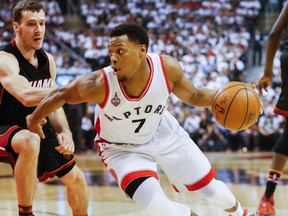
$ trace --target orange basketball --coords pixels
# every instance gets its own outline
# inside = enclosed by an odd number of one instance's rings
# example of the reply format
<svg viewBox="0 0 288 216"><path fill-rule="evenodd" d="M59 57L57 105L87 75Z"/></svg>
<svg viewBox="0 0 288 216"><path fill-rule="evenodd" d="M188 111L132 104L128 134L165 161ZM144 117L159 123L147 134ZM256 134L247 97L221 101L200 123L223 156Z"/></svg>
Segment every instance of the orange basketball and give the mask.
<svg viewBox="0 0 288 216"><path fill-rule="evenodd" d="M257 121L260 113L261 105L259 97L255 90L249 85L245 83L233 81L228 83L224 85L218 90L213 98L211 107L213 116L217 122L219 124L225 128L230 130L234 130L238 131L243 130L248 128Z"/></svg>

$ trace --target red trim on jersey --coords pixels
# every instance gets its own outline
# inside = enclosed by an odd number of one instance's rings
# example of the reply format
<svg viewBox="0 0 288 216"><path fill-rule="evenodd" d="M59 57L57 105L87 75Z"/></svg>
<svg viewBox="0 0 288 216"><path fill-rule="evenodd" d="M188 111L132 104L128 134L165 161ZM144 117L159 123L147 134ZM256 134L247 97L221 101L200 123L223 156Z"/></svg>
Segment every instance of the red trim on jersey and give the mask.
<svg viewBox="0 0 288 216"><path fill-rule="evenodd" d="M166 81L166 83L168 90L169 95L171 92L171 88L169 84L166 71L164 65L163 59L161 55L159 55L162 68L163 72L164 72L164 76Z"/></svg>
<svg viewBox="0 0 288 216"><path fill-rule="evenodd" d="M12 46L16 46L16 42L14 38L10 43Z"/></svg>
<svg viewBox="0 0 288 216"><path fill-rule="evenodd" d="M149 170L140 170L142 171L138 171L127 174L122 180L121 183L121 187L124 192L126 188L132 181L133 181L139 178L144 177L153 177L157 179L158 180L159 178L157 173L153 171Z"/></svg>
<svg viewBox="0 0 288 216"><path fill-rule="evenodd" d="M97 133L100 134L101 129L100 124L100 120L98 116L97 119L96 119L94 127Z"/></svg>
<svg viewBox="0 0 288 216"><path fill-rule="evenodd" d="M104 101L100 104L98 105L103 109L107 102L109 94L109 90L108 79L106 74L104 70L105 69L101 69L101 72L103 76L105 84L106 90Z"/></svg>
<svg viewBox="0 0 288 216"><path fill-rule="evenodd" d="M288 111L286 111L279 109L275 107L274 108L274 113L278 115L281 115L285 117L288 117Z"/></svg>
<svg viewBox="0 0 288 216"><path fill-rule="evenodd" d="M207 175L202 178L202 179L195 183L191 185L185 185L189 192L190 191L195 191L204 187L210 183L213 178L214 178L216 174L213 168L211 168ZM175 191L178 192L179 192L179 191L176 186L172 185Z"/></svg>
<svg viewBox="0 0 288 216"><path fill-rule="evenodd" d="M138 101L140 100L145 96L149 89L153 79L154 73L154 68L153 63L150 57L148 56L147 55L147 60L149 65L150 71L149 77L144 89L140 95L138 96L140 97L131 97L126 93L124 88L121 82L119 82L119 85L123 94L127 100L132 101Z"/></svg>

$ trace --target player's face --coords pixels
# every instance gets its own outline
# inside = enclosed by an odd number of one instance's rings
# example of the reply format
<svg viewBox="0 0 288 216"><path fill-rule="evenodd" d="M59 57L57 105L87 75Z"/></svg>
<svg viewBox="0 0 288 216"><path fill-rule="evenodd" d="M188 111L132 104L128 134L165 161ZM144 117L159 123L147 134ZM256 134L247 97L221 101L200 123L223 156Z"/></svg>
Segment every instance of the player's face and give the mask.
<svg viewBox="0 0 288 216"><path fill-rule="evenodd" d="M20 24L15 22L13 24L14 29L16 33L20 43L27 49L32 49L37 50L41 48L43 43L45 31L45 14L43 10L38 11L40 12L24 11L22 12L22 16Z"/></svg>
<svg viewBox="0 0 288 216"><path fill-rule="evenodd" d="M143 54L146 48L142 49L144 45L140 45L132 42L128 39L127 35L122 35L122 36L110 38L108 46L110 59L112 64L112 67L114 71L114 75L116 75L118 79L118 80L123 82L132 77L138 72L144 56L144 58L147 58Z"/></svg>

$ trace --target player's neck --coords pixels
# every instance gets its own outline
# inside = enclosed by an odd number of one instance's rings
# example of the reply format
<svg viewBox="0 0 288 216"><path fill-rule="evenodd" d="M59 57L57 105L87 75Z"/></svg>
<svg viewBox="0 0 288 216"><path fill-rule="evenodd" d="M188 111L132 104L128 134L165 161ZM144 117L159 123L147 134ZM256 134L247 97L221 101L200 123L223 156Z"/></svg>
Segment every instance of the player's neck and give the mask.
<svg viewBox="0 0 288 216"><path fill-rule="evenodd" d="M17 36L15 39L16 45L19 50L25 59L29 62L33 61L33 60L35 56L35 49L28 48Z"/></svg>

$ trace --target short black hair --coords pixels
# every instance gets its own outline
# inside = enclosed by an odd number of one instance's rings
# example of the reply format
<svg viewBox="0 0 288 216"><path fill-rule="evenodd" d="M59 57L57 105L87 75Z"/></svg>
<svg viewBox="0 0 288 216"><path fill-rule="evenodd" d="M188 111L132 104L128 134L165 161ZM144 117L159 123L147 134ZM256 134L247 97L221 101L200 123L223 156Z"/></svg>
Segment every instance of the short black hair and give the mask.
<svg viewBox="0 0 288 216"><path fill-rule="evenodd" d="M124 35L127 35L128 39L133 42L137 44L145 44L147 49L148 49L149 44L149 40L148 35L146 31L142 26L135 23L123 23L113 28L110 32L110 37L116 37Z"/></svg>
<svg viewBox="0 0 288 216"><path fill-rule="evenodd" d="M39 12L41 10L46 11L45 6L42 4L41 4L39 0L24 0L22 1L21 1L14 7L13 12L13 21L16 22L20 23L22 16L22 12L25 11Z"/></svg>

